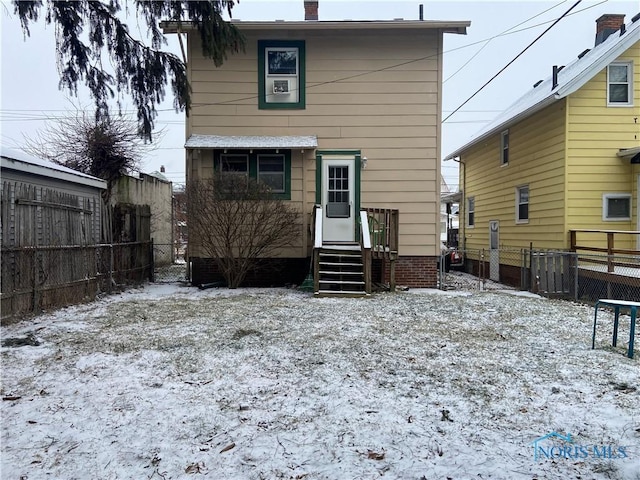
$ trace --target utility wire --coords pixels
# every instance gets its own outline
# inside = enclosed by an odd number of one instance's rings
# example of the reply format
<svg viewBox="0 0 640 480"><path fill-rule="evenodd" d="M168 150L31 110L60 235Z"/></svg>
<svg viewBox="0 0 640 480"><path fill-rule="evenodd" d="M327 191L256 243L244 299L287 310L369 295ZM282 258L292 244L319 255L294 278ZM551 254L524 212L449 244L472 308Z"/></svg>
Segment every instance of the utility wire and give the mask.
<svg viewBox="0 0 640 480"><path fill-rule="evenodd" d="M441 122L445 122L479 93L521 56L532 46L549 31L566 16L578 5L580 4L582 0L578 0L575 4L570 7L564 14L557 19L525 48L494 75L477 90L458 107Z"/></svg>
<svg viewBox="0 0 640 480"><path fill-rule="evenodd" d="M370 70L328 81L307 85L307 89L325 85L337 83L359 77L374 73L391 70L396 68L436 57L440 54L436 53L415 59L410 60L378 69ZM475 42L448 50L442 54L449 53L492 40L501 36L513 34L532 29L542 25L548 24L551 21L546 21L535 25L518 30L515 30L508 33L495 35L486 39ZM257 99L259 95L253 95L245 97L238 98L226 101L192 104L192 109L200 107L231 104L238 102ZM570 11L582 1L580 0L551 25L543 34L550 30L563 16L568 16ZM588 10L608 1L604 0L598 3L577 11L572 14L576 14Z"/></svg>
<svg viewBox="0 0 640 480"><path fill-rule="evenodd" d="M565 3L568 0L563 0L563 1L549 8L511 27L497 35L498 37L505 35L512 30L538 17L551 10L556 8ZM448 77L443 80L443 84L445 83L456 75L462 70L478 55L486 48L494 37L488 39L484 45L464 63L461 67Z"/></svg>
<svg viewBox="0 0 640 480"><path fill-rule="evenodd" d="M433 58L439 54L434 54L385 67L378 69L362 72L342 78L336 79L307 86L308 89L328 84L336 83L358 77L389 70L402 66ZM549 21L542 22L534 25L517 30L510 31L538 16L547 11L540 13L501 33L494 36L442 52L443 55L449 53L464 49L475 45L488 42L499 37L518 33L532 29L549 23ZM193 108L226 104L230 104L237 102L257 99L258 95L251 95L251 96L220 102L191 104ZM570 14L566 13L562 16L574 15L598 6L609 0L603 0L600 2L586 7ZM20 112L43 111L41 110L4 110L0 109L0 115L4 112ZM156 109L157 112L162 112L175 111L174 108ZM544 32L545 33L557 23L559 19ZM123 113L136 112L132 110L125 110ZM455 113L460 110L460 107L453 112ZM45 110L53 112L61 110ZM46 114L42 118L49 118ZM575 7L574 5L569 11ZM50 119L55 120L56 117Z"/></svg>

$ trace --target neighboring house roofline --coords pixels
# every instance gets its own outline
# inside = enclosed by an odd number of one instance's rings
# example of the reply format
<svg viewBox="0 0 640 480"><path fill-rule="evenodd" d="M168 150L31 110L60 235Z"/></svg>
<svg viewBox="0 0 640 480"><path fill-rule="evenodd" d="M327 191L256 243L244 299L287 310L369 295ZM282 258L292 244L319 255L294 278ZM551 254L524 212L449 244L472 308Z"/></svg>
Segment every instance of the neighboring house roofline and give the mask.
<svg viewBox="0 0 640 480"><path fill-rule="evenodd" d="M89 186L101 189L107 189L107 182L103 180L41 158L35 157L20 151L14 150L3 146L0 149L1 161L0 165L2 169L8 169L41 176Z"/></svg>
<svg viewBox="0 0 640 480"><path fill-rule="evenodd" d="M463 145L442 159L450 160L459 156L466 150L477 143L503 130L577 91L604 68L640 40L640 20L636 19L627 25L623 35L618 31L584 55L576 59L557 73L557 86L552 89L553 76L549 77L527 92Z"/></svg>
<svg viewBox="0 0 640 480"><path fill-rule="evenodd" d="M367 30L390 29L395 30L412 29L417 30L440 29L447 33L466 34L466 29L471 25L471 21L411 20L384 20L362 21L347 20L339 21L248 21L232 20L231 23L241 31L266 30L282 30L289 31L296 30L300 31L305 30ZM195 28L186 22L180 26L175 22L161 22L160 26L166 34L190 31Z"/></svg>
<svg viewBox="0 0 640 480"><path fill-rule="evenodd" d="M142 172L138 172L138 178L144 180L145 177L152 177L164 183L172 183L162 172L154 171L155 172L148 173Z"/></svg>

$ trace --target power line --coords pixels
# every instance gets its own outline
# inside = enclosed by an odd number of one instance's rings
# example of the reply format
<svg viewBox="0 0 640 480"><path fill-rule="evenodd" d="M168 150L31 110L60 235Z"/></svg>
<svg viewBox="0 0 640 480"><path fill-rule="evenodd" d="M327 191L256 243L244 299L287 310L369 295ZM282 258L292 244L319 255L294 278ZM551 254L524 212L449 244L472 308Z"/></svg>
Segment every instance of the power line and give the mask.
<svg viewBox="0 0 640 480"><path fill-rule="evenodd" d="M503 72L521 56L532 46L558 23L574 8L583 0L578 0L575 4L568 9L562 16L557 19L546 29L509 62L468 98L441 122L444 123L452 116L463 106L473 98Z"/></svg>
<svg viewBox="0 0 640 480"><path fill-rule="evenodd" d="M310 85L307 85L306 89L337 83L355 78L396 68L436 57L440 54L436 53L403 62L386 67L366 71L340 78ZM517 33L550 23L552 21L546 21L535 25L506 33L498 34L483 40L478 41L442 52L442 54L450 53L459 50L503 36ZM247 100L254 100L258 98L258 95L250 95L252 96L243 97L225 101L206 103L192 104L192 108L220 105L226 105ZM551 26L545 30L542 35L548 31L562 18L569 15L569 12L582 1L580 0L559 18L555 20ZM604 0L596 4L584 8L573 13L577 14L607 2L609 0Z"/></svg>
<svg viewBox="0 0 640 480"><path fill-rule="evenodd" d="M504 36L519 33L525 31L550 23L552 21L547 21L517 30L510 31L555 7L550 8L522 22L499 34L465 45L442 52L443 55L449 53L464 49L482 43L487 43L494 39ZM370 70L341 78L306 86L308 89L360 77L370 74L385 71L432 58L438 56L438 54L433 54L378 69ZM246 97L238 98L226 101L207 103L192 104L192 108L220 105L243 101L257 99L258 95L253 95ZM604 0L600 2L586 7L570 14L566 12L549 27L543 34L552 28L559 20L565 16L575 15L600 5L607 2L609 0ZM4 112L20 112L41 111L43 110L6 110L0 109L0 115ZM166 108L164 109L157 109L156 112L166 112L171 111L175 112L175 108ZM135 113L135 110L123 110L124 113ZM581 2L577 2L568 12L574 8L574 7ZM65 110L46 110L52 112ZM461 109L457 108L454 112L455 113Z"/></svg>
<svg viewBox="0 0 640 480"><path fill-rule="evenodd" d="M544 10L541 12L515 25L500 33L499 36L507 34L510 31L524 24L553 9L554 9L563 4L568 0L563 0L562 2ZM443 85L445 83L456 75L468 65L475 57L481 53L484 48L488 46L492 39L488 39L484 45L472 56L457 70L443 81Z"/></svg>

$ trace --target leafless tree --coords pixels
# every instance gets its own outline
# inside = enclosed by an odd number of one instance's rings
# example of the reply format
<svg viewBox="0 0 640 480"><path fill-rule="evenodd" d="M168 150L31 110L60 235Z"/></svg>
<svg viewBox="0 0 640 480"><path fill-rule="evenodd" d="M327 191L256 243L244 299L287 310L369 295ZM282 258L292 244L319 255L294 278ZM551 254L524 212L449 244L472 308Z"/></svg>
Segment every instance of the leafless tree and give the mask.
<svg viewBox="0 0 640 480"><path fill-rule="evenodd" d="M270 258L281 248L291 245L296 236L298 226L299 212L287 202L274 195L267 185L240 174L216 173L212 179L191 181L187 186L187 192L189 227L189 240L191 245L197 244L205 254L214 260L230 288L236 288L241 285L248 272L258 264L261 259Z"/></svg>
<svg viewBox="0 0 640 480"><path fill-rule="evenodd" d="M137 168L144 153L155 148L153 144L145 144L138 134L138 128L136 123L124 117L112 116L99 121L79 108L75 114L58 118L55 122L49 123L44 131L33 138L25 136L25 150L34 155L105 180L109 183L105 200L108 200L113 185L121 176Z"/></svg>
<svg viewBox="0 0 640 480"><path fill-rule="evenodd" d="M236 1L230 0L191 1L187 0L121 0L99 1L84 0L68 1L40 0L13 0L14 12L20 21L25 38L29 36L31 25L41 20L53 27L56 43L56 56L61 88L76 96L80 85L85 84L94 100L96 120L105 120L111 116L110 103L117 93L118 105L125 95L129 96L136 110L138 133L151 142L158 105L165 97L166 90L170 88L174 95L174 108L190 113L190 91L185 60L163 49L168 44L159 22L164 21L173 26L177 32L192 28L200 34L202 53L220 67L228 54L244 50L244 38L236 26L224 19L225 12L230 17ZM150 43L133 35L136 30L147 33ZM122 19L129 16L129 25Z"/></svg>

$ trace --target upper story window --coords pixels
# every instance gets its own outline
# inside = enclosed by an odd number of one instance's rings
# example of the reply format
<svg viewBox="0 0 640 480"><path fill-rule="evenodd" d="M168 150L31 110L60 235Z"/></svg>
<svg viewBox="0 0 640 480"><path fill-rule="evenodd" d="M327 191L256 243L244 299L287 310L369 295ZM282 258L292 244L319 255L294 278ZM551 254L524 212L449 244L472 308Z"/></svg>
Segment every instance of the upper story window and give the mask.
<svg viewBox="0 0 640 480"><path fill-rule="evenodd" d="M633 106L633 74L631 62L615 62L607 66L607 100L609 106Z"/></svg>
<svg viewBox="0 0 640 480"><path fill-rule="evenodd" d="M509 161L509 130L506 130L501 133L501 165L507 165Z"/></svg>
<svg viewBox="0 0 640 480"><path fill-rule="evenodd" d="M305 109L305 41L289 41L265 40L258 42L258 67L259 109Z"/></svg>
<svg viewBox="0 0 640 480"><path fill-rule="evenodd" d="M603 220L608 221L623 221L631 219L631 200L632 198L631 194L621 193L608 193L603 195Z"/></svg>
<svg viewBox="0 0 640 480"><path fill-rule="evenodd" d="M475 225L475 197L468 197L467 200L467 226L472 227L476 226Z"/></svg>
<svg viewBox="0 0 640 480"><path fill-rule="evenodd" d="M525 185L516 188L516 223L528 223L529 219L529 186Z"/></svg>

